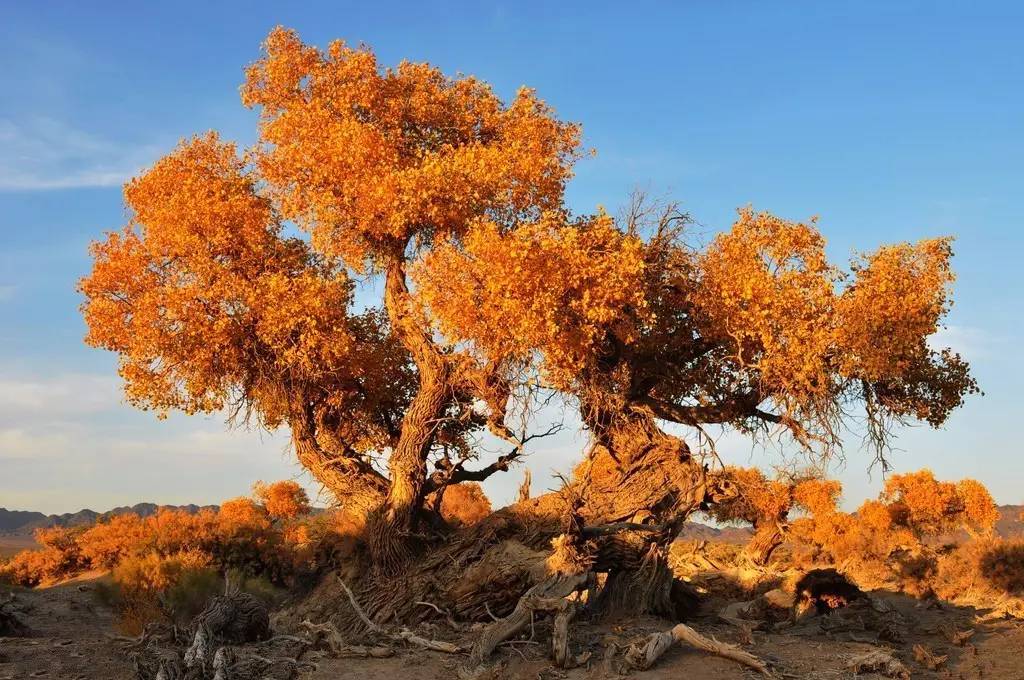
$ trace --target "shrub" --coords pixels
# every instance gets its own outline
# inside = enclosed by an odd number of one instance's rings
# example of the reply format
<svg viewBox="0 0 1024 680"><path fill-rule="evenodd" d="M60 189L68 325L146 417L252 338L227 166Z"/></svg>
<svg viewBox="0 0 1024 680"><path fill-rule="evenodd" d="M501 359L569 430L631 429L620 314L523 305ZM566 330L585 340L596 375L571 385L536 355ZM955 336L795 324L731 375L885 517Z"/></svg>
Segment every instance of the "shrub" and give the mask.
<svg viewBox="0 0 1024 680"><path fill-rule="evenodd" d="M87 529L78 538L78 544L82 556L93 568L113 568L122 560L131 555L145 552L149 539L152 535L141 518L137 514L129 513L114 516Z"/></svg>
<svg viewBox="0 0 1024 680"><path fill-rule="evenodd" d="M148 622L162 620L181 624L186 623L202 609L207 601L223 588L215 568L211 568L209 555L196 551L185 551L172 556L162 556L152 552L145 555L126 557L113 569L111 584L98 589L98 596L118 611L120 627L126 634L139 634Z"/></svg>
<svg viewBox="0 0 1024 680"><path fill-rule="evenodd" d="M1024 595L1024 541L997 541L991 543L988 550L983 553L979 562L980 572L991 586L1001 591L1014 595Z"/></svg>
<svg viewBox="0 0 1024 680"><path fill-rule="evenodd" d="M465 526L474 525L486 517L491 513L491 504L480 485L475 482L464 482L447 487L444 491L440 511L444 520L450 524Z"/></svg>
<svg viewBox="0 0 1024 680"><path fill-rule="evenodd" d="M271 518L287 520L310 514L311 510L307 493L298 483L290 480L284 480L268 484L258 481L253 488L255 498L261 502Z"/></svg>

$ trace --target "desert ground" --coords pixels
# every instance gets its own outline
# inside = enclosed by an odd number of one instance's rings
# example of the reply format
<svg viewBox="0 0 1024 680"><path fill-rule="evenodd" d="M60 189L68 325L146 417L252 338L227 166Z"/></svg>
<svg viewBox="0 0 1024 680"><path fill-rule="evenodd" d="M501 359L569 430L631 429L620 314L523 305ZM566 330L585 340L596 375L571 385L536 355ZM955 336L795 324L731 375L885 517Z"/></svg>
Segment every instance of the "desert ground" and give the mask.
<svg viewBox="0 0 1024 680"><path fill-rule="evenodd" d="M742 627L725 621L720 614L726 601L710 595L687 623L705 635L739 646L769 663L774 678L1024 678L1024 622L993 612L879 590L869 593L871 605L859 613L845 614L841 610L793 623L784 611L773 625L751 622L759 628L747 634ZM33 589L5 588L0 594L5 610L28 628L16 637L0 637L0 680L31 678L95 680L147 677L134 662L144 638L126 637L119 628L117 613L97 596L97 589L110 580L108 574L89 572L53 586ZM671 628L672 622L653 617L638 617L607 624L578 619L570 631L569 647L577 658L588 657L576 668L565 670L553 665L549 648L551 624L545 619L499 647L488 670L490 677L517 679L602 678L626 674L653 679L686 678L694 680L755 677L759 674L732 661L681 645L674 646L650 670L629 672L614 664L608 650L621 650L655 632ZM465 655L429 651L412 644L390 644L387 658L336 658L327 648L296 643L302 631L289 630L288 617L276 613L271 616L275 635L290 633L297 636L243 647L259 657L296 658L301 664L269 667L261 677L315 680L346 678L429 680L454 677L465 664ZM902 665L902 670L878 673L866 669L856 673L852 665L867 653L884 651ZM468 649L477 631L457 632L437 623L423 625L415 631L426 637L447 640ZM372 635L355 633L345 638L352 645L380 642ZM918 647L941 661L929 664L914 653ZM697 577L709 583L728 576L706 572Z"/></svg>

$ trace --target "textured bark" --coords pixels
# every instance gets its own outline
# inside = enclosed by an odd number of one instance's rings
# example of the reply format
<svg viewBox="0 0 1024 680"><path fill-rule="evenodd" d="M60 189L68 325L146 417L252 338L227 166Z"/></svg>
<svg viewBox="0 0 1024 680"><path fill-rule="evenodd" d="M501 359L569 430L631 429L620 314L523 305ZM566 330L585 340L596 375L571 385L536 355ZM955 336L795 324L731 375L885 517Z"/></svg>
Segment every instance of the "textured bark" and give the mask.
<svg viewBox="0 0 1024 680"><path fill-rule="evenodd" d="M773 552L784 542L784 535L779 525L774 522L766 522L755 528L755 532L743 550L742 556L752 564L758 566L766 566Z"/></svg>
<svg viewBox="0 0 1024 680"><path fill-rule="evenodd" d="M404 258L394 257L386 270L385 303L392 327L412 356L419 373L419 388L403 418L400 435L389 461L389 489L383 505L371 516L368 537L375 567L385 573L395 573L408 561L412 554L411 537L416 511L422 502L426 475L426 461L438 424L452 398L451 366L428 334L429 326L412 299L407 286Z"/></svg>
<svg viewBox="0 0 1024 680"><path fill-rule="evenodd" d="M293 443L298 460L337 500L354 517L364 517L382 504L387 492L388 480L375 470L367 461L356 455L332 455L323 449L318 442L315 419L306 404L296 403L292 407L293 414L290 420Z"/></svg>

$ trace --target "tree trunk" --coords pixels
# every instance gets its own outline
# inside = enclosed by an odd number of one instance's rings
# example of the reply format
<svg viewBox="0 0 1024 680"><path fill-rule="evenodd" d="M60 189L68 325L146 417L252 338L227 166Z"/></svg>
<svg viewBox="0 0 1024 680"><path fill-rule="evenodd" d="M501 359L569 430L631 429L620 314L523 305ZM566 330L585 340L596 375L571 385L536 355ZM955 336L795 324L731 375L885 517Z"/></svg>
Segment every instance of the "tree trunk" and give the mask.
<svg viewBox="0 0 1024 680"><path fill-rule="evenodd" d="M784 542L784 535L778 523L774 522L766 522L759 526L755 527L755 532L743 550L742 556L752 564L759 567L767 565L772 553Z"/></svg>
<svg viewBox="0 0 1024 680"><path fill-rule="evenodd" d="M438 425L452 399L451 368L448 361L431 339L427 322L415 305L407 287L404 258L395 257L386 270L385 303L393 329L412 356L419 373L419 388L404 417L398 442L389 459L389 490L382 506L371 515L368 534L369 544L375 567L387 574L399 570L412 554L410 540L416 513L422 503L427 458Z"/></svg>
<svg viewBox="0 0 1024 680"><path fill-rule="evenodd" d="M383 502L388 488L388 480L375 470L370 463L355 453L346 454L342 452L324 450L318 439L317 421L308 402L302 395L292 395L289 421L293 443L299 463L315 477L335 498L341 507L353 517L363 519Z"/></svg>

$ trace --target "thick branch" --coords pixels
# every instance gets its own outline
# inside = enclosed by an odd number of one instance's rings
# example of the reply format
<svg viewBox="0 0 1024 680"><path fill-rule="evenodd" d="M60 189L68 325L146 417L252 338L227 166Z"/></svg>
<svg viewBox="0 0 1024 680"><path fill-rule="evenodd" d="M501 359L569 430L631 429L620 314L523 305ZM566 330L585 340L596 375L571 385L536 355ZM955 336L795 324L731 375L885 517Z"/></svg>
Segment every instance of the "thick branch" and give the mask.
<svg viewBox="0 0 1024 680"><path fill-rule="evenodd" d="M732 400L704 406L682 406L652 397L646 397L641 400L642 404L650 409L656 417L685 425L716 424L726 423L742 418L753 418L772 423L784 422L781 416L758 409L759 401L756 396L744 395Z"/></svg>

